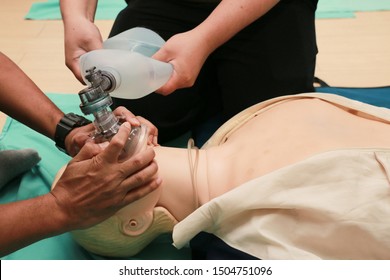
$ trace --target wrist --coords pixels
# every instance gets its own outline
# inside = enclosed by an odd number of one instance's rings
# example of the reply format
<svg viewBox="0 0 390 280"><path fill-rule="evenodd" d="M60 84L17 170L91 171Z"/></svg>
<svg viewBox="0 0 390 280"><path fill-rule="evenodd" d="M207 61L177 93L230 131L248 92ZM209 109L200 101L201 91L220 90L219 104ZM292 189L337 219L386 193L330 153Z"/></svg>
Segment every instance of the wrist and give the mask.
<svg viewBox="0 0 390 280"><path fill-rule="evenodd" d="M73 229L72 221L70 220L69 216L59 204L58 205L57 198L50 192L41 197L43 202L42 204L46 205L47 209L47 213L51 213L48 219L44 223L49 231L54 235L61 234L69 231Z"/></svg>
<svg viewBox="0 0 390 280"><path fill-rule="evenodd" d="M67 154L67 150L65 144L65 140L69 133L74 129L78 127L84 126L91 123L91 121L82 116L73 113L69 113L64 115L58 123L56 127L54 139L57 148Z"/></svg>
<svg viewBox="0 0 390 280"><path fill-rule="evenodd" d="M60 8L62 16L64 23L68 23L66 22L71 21L78 18L83 18L87 19L92 22L94 22L95 13L96 13L97 4L97 0L77 0L69 1L71 0L63 1L65 0L60 0Z"/></svg>

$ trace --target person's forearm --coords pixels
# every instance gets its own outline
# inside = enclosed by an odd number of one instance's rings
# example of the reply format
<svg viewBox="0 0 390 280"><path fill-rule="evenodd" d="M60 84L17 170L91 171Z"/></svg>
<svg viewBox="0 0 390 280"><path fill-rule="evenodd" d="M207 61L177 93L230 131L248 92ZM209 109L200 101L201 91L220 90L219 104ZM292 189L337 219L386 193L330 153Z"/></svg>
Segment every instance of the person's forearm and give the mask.
<svg viewBox="0 0 390 280"><path fill-rule="evenodd" d="M65 56L65 64L73 73L78 80L84 85L83 75L80 71L79 64L79 57L88 52L97 49L102 48L102 38L99 29L94 23L94 19L98 1L96 0L60 0L60 6L64 30Z"/></svg>
<svg viewBox="0 0 390 280"><path fill-rule="evenodd" d="M56 204L54 197L50 193L49 194L26 200L0 205L0 256L3 256L29 245L37 241L63 233L71 229L66 223L65 215L63 215Z"/></svg>
<svg viewBox="0 0 390 280"><path fill-rule="evenodd" d="M49 99L27 75L12 61L0 51L0 111L21 122L40 133L52 139L54 138L55 129L57 124L63 116L63 112Z"/></svg>
<svg viewBox="0 0 390 280"><path fill-rule="evenodd" d="M222 0L220 4L216 8L209 16L209 17L194 29L194 30L203 37L208 46L210 53L217 48L226 42L241 30L265 14L280 1L278 0Z"/></svg>
<svg viewBox="0 0 390 280"><path fill-rule="evenodd" d="M60 0L60 6L62 17L62 18L65 25L68 21L72 21L72 19L76 19L80 17L85 18L86 18L92 22L94 21L97 5L98 0Z"/></svg>

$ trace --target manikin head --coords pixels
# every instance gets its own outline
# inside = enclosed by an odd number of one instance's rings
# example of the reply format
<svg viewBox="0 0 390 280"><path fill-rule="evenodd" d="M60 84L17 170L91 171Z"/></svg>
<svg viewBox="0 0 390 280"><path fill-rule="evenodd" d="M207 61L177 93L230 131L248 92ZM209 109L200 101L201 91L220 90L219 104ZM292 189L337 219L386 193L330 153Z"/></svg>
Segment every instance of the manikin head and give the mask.
<svg viewBox="0 0 390 280"><path fill-rule="evenodd" d="M162 189L158 188L142 198L125 206L108 219L98 224L87 229L72 231L71 233L76 242L90 252L101 255L115 257L128 257L133 256L138 253L157 237L163 233L172 232L174 226L177 222L175 218L163 207L155 207L161 195ZM139 130L135 129L130 133L128 142L125 148L126 152L132 155L144 149L145 149L147 136L140 132L135 134L134 131L142 131L146 134L146 130ZM57 182L63 173L66 166L64 166L57 174L51 187L54 188Z"/></svg>
<svg viewBox="0 0 390 280"><path fill-rule="evenodd" d="M71 231L72 236L76 242L88 251L100 255L114 257L130 257L136 255L156 238L163 233L172 232L173 228L177 221L164 207L155 207L161 193L161 188L159 188L142 198L122 208L112 216L106 220L96 225L86 229ZM57 174L52 186L53 189L66 168L64 166Z"/></svg>
<svg viewBox="0 0 390 280"><path fill-rule="evenodd" d="M78 230L70 232L77 243L90 252L100 255L115 257L130 257L136 255L162 233L172 232L174 226L177 222L173 216L163 207L155 207L161 192L160 188L144 197L126 206L117 212L111 217L104 221L90 228L82 230Z"/></svg>

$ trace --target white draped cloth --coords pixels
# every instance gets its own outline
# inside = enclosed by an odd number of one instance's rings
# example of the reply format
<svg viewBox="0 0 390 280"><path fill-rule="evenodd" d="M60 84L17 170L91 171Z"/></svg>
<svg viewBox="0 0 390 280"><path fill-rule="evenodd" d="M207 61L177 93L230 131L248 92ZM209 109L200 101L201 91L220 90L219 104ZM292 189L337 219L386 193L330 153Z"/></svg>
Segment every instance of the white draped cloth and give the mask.
<svg viewBox="0 0 390 280"><path fill-rule="evenodd" d="M248 182L216 198L202 206L174 227L173 234L174 245L179 248L187 244L197 233L204 231L216 235L230 246L262 259L390 259L390 149L343 149L324 152L277 170ZM390 122L390 111L330 94L306 94L293 97L280 97L251 108L234 118L228 127L222 127L211 140L211 146L224 141L224 137L240 125L269 106L285 101L290 98L314 97L324 99L337 105L355 110L386 122Z"/></svg>

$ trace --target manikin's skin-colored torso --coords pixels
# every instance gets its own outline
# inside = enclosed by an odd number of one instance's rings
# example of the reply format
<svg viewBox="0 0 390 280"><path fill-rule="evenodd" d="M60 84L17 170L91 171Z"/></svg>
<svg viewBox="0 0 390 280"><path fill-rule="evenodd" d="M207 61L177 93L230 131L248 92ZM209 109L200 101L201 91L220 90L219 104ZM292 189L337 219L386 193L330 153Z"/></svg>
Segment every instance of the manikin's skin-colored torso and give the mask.
<svg viewBox="0 0 390 280"><path fill-rule="evenodd" d="M277 105L255 117L237 130L221 145L199 150L199 158L196 176L196 183L199 200L199 205L195 206L194 191L192 186L187 149L156 147L156 160L159 166L159 171L163 179L162 192L157 205L165 207L179 221L183 219L199 206L220 195L250 180L322 152L338 149L365 148L390 148L390 125L382 122L357 116L353 111L349 112L330 103L316 99L299 99ZM192 150L191 156L195 159L196 150Z"/></svg>

